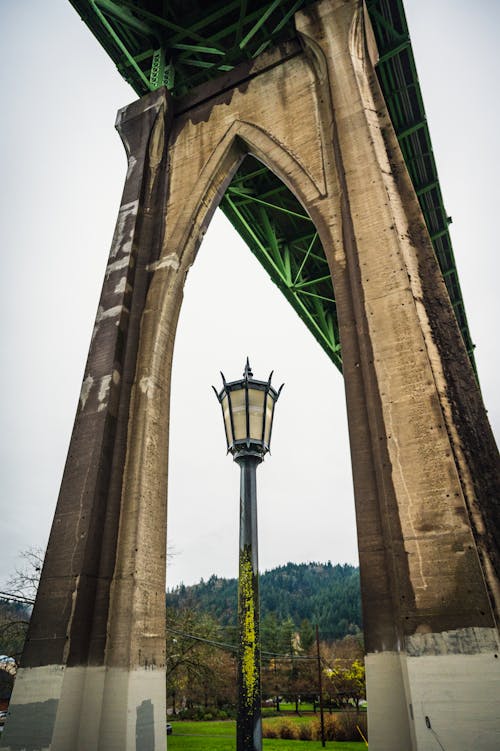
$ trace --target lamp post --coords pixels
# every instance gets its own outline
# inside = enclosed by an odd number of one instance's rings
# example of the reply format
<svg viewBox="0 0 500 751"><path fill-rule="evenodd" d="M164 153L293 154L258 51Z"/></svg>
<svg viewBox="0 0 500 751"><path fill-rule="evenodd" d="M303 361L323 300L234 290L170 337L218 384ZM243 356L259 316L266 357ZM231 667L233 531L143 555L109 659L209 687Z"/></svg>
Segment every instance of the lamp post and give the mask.
<svg viewBox="0 0 500 751"><path fill-rule="evenodd" d="M240 467L240 526L238 604L239 639L238 674L237 751L262 751L262 741L260 671L260 644L259 621L257 514L256 491L256 469L270 448L274 407L283 386L277 392L271 385L272 372L267 382L254 379L247 359L242 380L227 383L222 372L223 388L219 393L213 388L222 408L228 450Z"/></svg>

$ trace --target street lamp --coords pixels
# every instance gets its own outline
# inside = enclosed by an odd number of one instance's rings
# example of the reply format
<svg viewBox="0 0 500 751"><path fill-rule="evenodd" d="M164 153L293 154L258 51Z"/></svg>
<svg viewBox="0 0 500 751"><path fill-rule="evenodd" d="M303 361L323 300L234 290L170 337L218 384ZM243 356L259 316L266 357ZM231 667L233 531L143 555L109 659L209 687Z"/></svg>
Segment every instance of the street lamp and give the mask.
<svg viewBox="0 0 500 751"><path fill-rule="evenodd" d="M260 684L260 644L259 621L257 513L256 492L256 469L270 449L270 445L275 404L283 386L277 392L271 385L272 372L267 382L254 379L247 359L242 380L227 383L222 372L223 388L219 393L213 388L222 408L228 452L240 466L240 532L239 555L238 611L239 633L237 737L237 751L262 751L261 695Z"/></svg>

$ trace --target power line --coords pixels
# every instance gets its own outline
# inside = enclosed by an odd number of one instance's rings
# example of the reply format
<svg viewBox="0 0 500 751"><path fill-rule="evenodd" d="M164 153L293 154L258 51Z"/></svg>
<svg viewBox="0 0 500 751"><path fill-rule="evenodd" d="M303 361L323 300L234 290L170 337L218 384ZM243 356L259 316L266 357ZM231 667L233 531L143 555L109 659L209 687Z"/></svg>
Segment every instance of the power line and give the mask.
<svg viewBox="0 0 500 751"><path fill-rule="evenodd" d="M238 651L238 645L228 643L220 642L172 628L167 626L166 630L174 634L178 635L216 647L220 649L227 649L233 651ZM281 653L277 653L265 651L261 651L261 655L281 660L313 660L316 658L302 655L293 655Z"/></svg>
<svg viewBox="0 0 500 751"><path fill-rule="evenodd" d="M33 605L34 603L33 599L7 592L0 591L0 599L17 603L22 604Z"/></svg>
<svg viewBox="0 0 500 751"><path fill-rule="evenodd" d="M239 646L232 644L219 642L212 640L199 636L178 630L167 626L166 630L170 632L181 636L217 647L221 649L237 650Z"/></svg>

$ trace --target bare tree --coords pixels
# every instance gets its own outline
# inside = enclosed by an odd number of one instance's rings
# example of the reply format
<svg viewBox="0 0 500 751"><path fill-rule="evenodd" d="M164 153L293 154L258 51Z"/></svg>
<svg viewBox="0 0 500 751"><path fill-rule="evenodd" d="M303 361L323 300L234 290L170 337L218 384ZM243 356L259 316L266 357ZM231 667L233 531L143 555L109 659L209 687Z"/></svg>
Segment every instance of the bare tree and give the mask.
<svg viewBox="0 0 500 751"><path fill-rule="evenodd" d="M7 581L5 591L0 591L0 653L5 657L12 658L17 664L21 656L32 607L34 603L39 583L44 554L43 548L31 547L20 553L21 563ZM4 673L12 663L4 659L0 667Z"/></svg>
<svg viewBox="0 0 500 751"><path fill-rule="evenodd" d="M6 583L6 591L0 591L0 598L12 602L16 602L28 605L33 605L34 603L39 583L44 557L44 550L40 547L31 547L19 553L22 563L9 578Z"/></svg>
<svg viewBox="0 0 500 751"><path fill-rule="evenodd" d="M4 604L0 603L0 669L11 672L12 664L12 659L17 666L21 656L28 626L30 620L22 618L20 613L9 611L8 607Z"/></svg>

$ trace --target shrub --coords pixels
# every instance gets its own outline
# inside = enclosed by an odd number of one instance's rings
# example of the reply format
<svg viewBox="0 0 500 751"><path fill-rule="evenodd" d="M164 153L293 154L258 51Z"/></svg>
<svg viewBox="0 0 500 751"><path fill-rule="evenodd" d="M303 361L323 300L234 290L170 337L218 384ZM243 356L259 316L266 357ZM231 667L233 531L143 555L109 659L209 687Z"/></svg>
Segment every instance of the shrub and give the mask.
<svg viewBox="0 0 500 751"><path fill-rule="evenodd" d="M265 738L274 739L278 738L278 733L277 729L274 724L270 724L265 722L263 724L263 737Z"/></svg>
<svg viewBox="0 0 500 751"><path fill-rule="evenodd" d="M340 720L340 731L342 738L339 734L338 740L349 741L362 741L362 737L358 729L358 727L367 739L367 720L366 715L362 715L354 713L346 713L341 715Z"/></svg>
<svg viewBox="0 0 500 751"><path fill-rule="evenodd" d="M208 709L199 706L197 707L185 708L179 711L175 716L176 719L200 721L225 720L236 716L235 710L231 708L219 709L215 707L211 707Z"/></svg>
<svg viewBox="0 0 500 751"><path fill-rule="evenodd" d="M178 712L177 717L184 720L192 720L199 721L203 720L205 712L201 707L186 707Z"/></svg>
<svg viewBox="0 0 500 751"><path fill-rule="evenodd" d="M359 728L362 732L366 740L368 740L368 724L367 715L365 714L361 716L358 715L358 724Z"/></svg>
<svg viewBox="0 0 500 751"><path fill-rule="evenodd" d="M366 714L361 714L353 712L346 712L329 715L325 715L324 719L325 735L325 740L332 741L349 741L362 742L363 739L358 729L359 728L366 739L367 737L367 721ZM317 740L321 740L321 727L319 717L312 722L312 739Z"/></svg>
<svg viewBox="0 0 500 751"><path fill-rule="evenodd" d="M286 740L298 740L298 730L296 725L294 722L287 720L283 720L279 726L279 738Z"/></svg>
<svg viewBox="0 0 500 751"><path fill-rule="evenodd" d="M324 716L324 720L325 740L331 741L338 740L338 722L336 716L328 714ZM312 728L312 738L316 740L321 740L321 724L319 718L315 718Z"/></svg>
<svg viewBox="0 0 500 751"><path fill-rule="evenodd" d="M329 714L324 716L325 740L331 741L338 740L338 723L337 716L333 714Z"/></svg>
<svg viewBox="0 0 500 751"><path fill-rule="evenodd" d="M263 737L266 738L292 740L299 740L299 730L296 724L292 721L284 719L279 722L268 723L264 721L263 726Z"/></svg>
<svg viewBox="0 0 500 751"><path fill-rule="evenodd" d="M223 707L217 710L212 710L216 719L224 720L227 719L236 719L237 715L237 711L236 706L229 705L224 703Z"/></svg>
<svg viewBox="0 0 500 751"><path fill-rule="evenodd" d="M298 734L299 740L312 740L312 727L311 723L306 723L298 725Z"/></svg>
<svg viewBox="0 0 500 751"><path fill-rule="evenodd" d="M312 740L316 740L321 739L321 735L320 722L318 718L314 718L311 724L311 732Z"/></svg>

